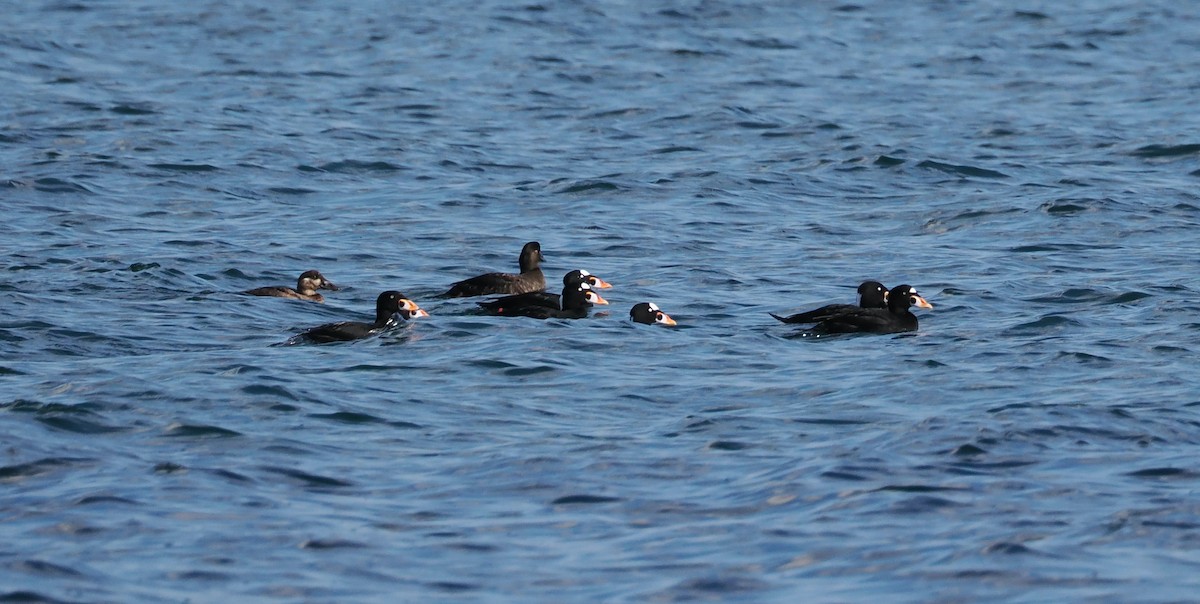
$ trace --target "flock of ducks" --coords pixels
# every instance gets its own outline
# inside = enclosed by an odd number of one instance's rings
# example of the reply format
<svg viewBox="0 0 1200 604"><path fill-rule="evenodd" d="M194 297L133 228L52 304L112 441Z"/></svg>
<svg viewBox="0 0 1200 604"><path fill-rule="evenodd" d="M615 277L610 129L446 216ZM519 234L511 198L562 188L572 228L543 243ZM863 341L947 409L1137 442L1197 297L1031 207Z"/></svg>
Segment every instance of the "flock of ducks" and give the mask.
<svg viewBox="0 0 1200 604"><path fill-rule="evenodd" d="M585 270L577 269L564 274L561 294L546 292L547 284L539 264L544 260L538 241L524 244L519 257L520 273L487 273L454 283L441 297L503 296L476 304L492 315L572 319L588 317L590 306L609 304L596 290L612 288L611 284ZM815 335L846 333L897 333L917 330L918 322L910 307L932 309L931 305L910 285L900 285L889 290L880 282L868 281L858 286L859 305L831 304L813 310L784 317L771 313L772 317L789 324L812 324L806 332ZM350 321L325 324L303 331L298 337L305 340L321 343L361 339L389 329L403 322L429 314L401 292L389 289L377 297L375 321L370 323ZM317 302L325 301L319 289L337 291L337 286L315 270L308 270L300 275L295 289L284 286L261 287L241 292L248 295L280 297ZM633 322L652 325L675 326L677 322L652 302L641 302L631 308L630 317Z"/></svg>

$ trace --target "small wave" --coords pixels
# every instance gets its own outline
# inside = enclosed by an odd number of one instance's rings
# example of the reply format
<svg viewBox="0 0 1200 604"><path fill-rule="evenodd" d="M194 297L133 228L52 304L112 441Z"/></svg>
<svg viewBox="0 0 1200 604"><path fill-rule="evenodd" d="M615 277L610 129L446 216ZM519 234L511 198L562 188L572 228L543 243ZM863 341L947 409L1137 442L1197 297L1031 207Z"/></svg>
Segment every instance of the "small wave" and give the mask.
<svg viewBox="0 0 1200 604"><path fill-rule="evenodd" d="M820 477L838 480L854 481L858 482L867 480L867 477L850 472L833 470L834 471L828 471L821 473Z"/></svg>
<svg viewBox="0 0 1200 604"><path fill-rule="evenodd" d="M152 115L157 113L157 112L143 105L127 104L120 104L110 108L110 112L122 115Z"/></svg>
<svg viewBox="0 0 1200 604"><path fill-rule="evenodd" d="M137 501L122 497L109 495L94 495L82 497L75 501L75 505L90 505L115 503L129 505L138 505Z"/></svg>
<svg viewBox="0 0 1200 604"><path fill-rule="evenodd" d="M476 590L480 588L478 585L458 582L439 581L426 584L429 587L441 591L451 592L455 593Z"/></svg>
<svg viewBox="0 0 1200 604"><path fill-rule="evenodd" d="M1153 158L1176 157L1200 153L1200 144L1165 145L1153 144L1138 148L1130 154L1137 157Z"/></svg>
<svg viewBox="0 0 1200 604"><path fill-rule="evenodd" d="M987 554L993 554L1016 555L1036 553L1033 550L1022 544L1002 541L989 544L982 549L982 553Z"/></svg>
<svg viewBox="0 0 1200 604"><path fill-rule="evenodd" d="M962 504L952 500L944 498L924 495L905 499L899 502L892 508L894 512L902 514L918 514L932 512L936 512L947 508L958 507Z"/></svg>
<svg viewBox="0 0 1200 604"><path fill-rule="evenodd" d="M168 426L163 436L174 437L207 438L224 438L242 436L239 432L221 427L208 425L196 425L180 424L176 423Z"/></svg>
<svg viewBox="0 0 1200 604"><path fill-rule="evenodd" d="M1072 318L1060 315L1046 315L1034 321L1019 324L1009 328L1008 332L1015 334L1042 333L1060 330L1071 327L1077 327L1082 326L1080 322Z"/></svg>
<svg viewBox="0 0 1200 604"><path fill-rule="evenodd" d="M83 576L83 573L69 567L40 560L34 559L20 561L14 565L13 570L32 574L36 574L51 577L76 577ZM23 602L27 600L9 600L0 597L0 602L17 601ZM29 600L27 601L42 601L40 600Z"/></svg>
<svg viewBox="0 0 1200 604"><path fill-rule="evenodd" d="M27 604L66 604L66 601L53 598L34 591L24 590L7 592L0 593L0 602L8 603L9 602Z"/></svg>
<svg viewBox="0 0 1200 604"><path fill-rule="evenodd" d="M586 494L577 494L560 497L552 501L551 505L597 504L619 502L621 498Z"/></svg>
<svg viewBox="0 0 1200 604"><path fill-rule="evenodd" d="M0 481L27 478L48 473L55 469L85 463L91 463L92 459L82 458L46 458L32 462L0 467Z"/></svg>
<svg viewBox="0 0 1200 604"><path fill-rule="evenodd" d="M1057 357L1071 359L1086 363L1107 363L1112 362L1112 359L1103 356L1080 352L1063 351L1058 353Z"/></svg>
<svg viewBox="0 0 1200 604"><path fill-rule="evenodd" d="M245 394L257 396L268 396L285 398L291 400L299 400L299 398L287 389L281 386L276 386L256 384L252 384L244 387L240 390Z"/></svg>
<svg viewBox="0 0 1200 604"><path fill-rule="evenodd" d="M216 469L209 471L213 474L224 479L239 483L251 483L255 481L251 478L239 473L223 469Z"/></svg>
<svg viewBox="0 0 1200 604"><path fill-rule="evenodd" d="M949 487L913 484L906 484L902 485L886 485L873 490L883 492L889 491L909 493L921 493L951 491L962 491L966 489L959 487Z"/></svg>
<svg viewBox="0 0 1200 604"><path fill-rule="evenodd" d="M324 414L310 414L309 417L342 423L351 424L359 424L386 423L386 420L369 414L352 412L341 411L337 412Z"/></svg>
<svg viewBox="0 0 1200 604"><path fill-rule="evenodd" d="M346 487L353 486L353 483L335 478L313 474L294 469L275 467L264 467L266 471L299 481L306 486L323 488L328 487Z"/></svg>
<svg viewBox="0 0 1200 604"><path fill-rule="evenodd" d="M570 194L587 192L610 191L618 190L622 187L614 183L603 180L582 180L561 189L555 192L562 194Z"/></svg>
<svg viewBox="0 0 1200 604"><path fill-rule="evenodd" d="M58 430L80 434L101 434L126 431L127 428L108 425L98 421L92 421L78 417L51 415L43 417L38 417L37 421L45 425Z"/></svg>
<svg viewBox="0 0 1200 604"><path fill-rule="evenodd" d="M403 170L403 167L384 161L343 160L324 164L320 166L299 165L297 169L304 172L354 173L369 172L390 172Z"/></svg>
<svg viewBox="0 0 1200 604"><path fill-rule="evenodd" d="M270 192L285 195L306 195L318 192L316 190L304 188L282 187L271 187L267 189Z"/></svg>
<svg viewBox="0 0 1200 604"><path fill-rule="evenodd" d="M701 152L702 150L696 147L676 145L659 148L651 151L652 154L670 154L682 152Z"/></svg>
<svg viewBox="0 0 1200 604"><path fill-rule="evenodd" d="M1098 200L1075 198L1065 198L1042 204L1039 209L1048 214L1053 215L1073 215L1091 210Z"/></svg>
<svg viewBox="0 0 1200 604"><path fill-rule="evenodd" d="M1009 178L1009 175L998 171L966 165L960 165L950 164L929 160L925 160L916 165L917 167L926 168L963 176L985 178Z"/></svg>
<svg viewBox="0 0 1200 604"><path fill-rule="evenodd" d="M1062 243L1045 243L1041 244L1034 244L1015 246L1008 250L1014 253L1033 253L1048 252L1071 251L1079 251L1088 252L1097 250L1120 249L1120 245Z"/></svg>
<svg viewBox="0 0 1200 604"><path fill-rule="evenodd" d="M951 452L952 455L959 456L975 456L987 454L986 450L973 444L968 443L957 447Z"/></svg>
<svg viewBox="0 0 1200 604"><path fill-rule="evenodd" d="M207 581L222 582L230 580L230 575L224 573L208 571L189 570L191 571L184 571L168 573L167 577L173 580L202 581Z"/></svg>
<svg viewBox="0 0 1200 604"><path fill-rule="evenodd" d="M732 451L737 451L750 448L752 445L735 441L714 441L706 447L711 450Z"/></svg>
<svg viewBox="0 0 1200 604"><path fill-rule="evenodd" d="M746 577L708 577L687 580L672 588L671 592L685 592L674 596L650 598L654 600L677 601L704 600L711 600L715 594L731 594L767 590L771 585L763 581ZM688 592L699 592L699 595L684 595Z"/></svg>
<svg viewBox="0 0 1200 604"><path fill-rule="evenodd" d="M1027 10L1016 10L1013 15L1014 17L1024 19L1039 21L1051 19L1048 15L1039 11Z"/></svg>
<svg viewBox="0 0 1200 604"><path fill-rule="evenodd" d="M790 421L797 423L821 425L830 425L834 426L849 425L865 425L874 423L868 420L841 419L835 418L797 418Z"/></svg>
<svg viewBox="0 0 1200 604"><path fill-rule="evenodd" d="M185 164L163 163L148 164L148 167L162 170L186 172L194 172L198 173L219 171L221 168L208 164Z"/></svg>
<svg viewBox="0 0 1200 604"><path fill-rule="evenodd" d="M1027 302L1046 304L1063 304L1096 303L1107 305L1120 304L1127 304L1151 297L1153 294L1137 291L1114 293L1088 288L1069 288L1058 294L1044 295L1023 300Z"/></svg>
<svg viewBox="0 0 1200 604"><path fill-rule="evenodd" d="M94 192L82 185L73 182L51 177L38 179L34 181L34 188L40 192L53 193L80 193L91 194Z"/></svg>
<svg viewBox="0 0 1200 604"><path fill-rule="evenodd" d="M10 411L22 413L32 413L37 421L56 430L94 435L94 433L102 433L126 431L125 427L110 426L95 418L101 417L91 408L97 406L90 403L80 403L80 405L62 405L62 403L48 403L44 405L38 401L18 400L0 406L0 408L6 408Z"/></svg>
<svg viewBox="0 0 1200 604"><path fill-rule="evenodd" d="M1200 477L1200 472L1190 469L1170 467L1158 467L1139 470L1127 473L1126 475L1137 478L1170 479L1194 479Z"/></svg>
<svg viewBox="0 0 1200 604"><path fill-rule="evenodd" d="M743 39L738 41L744 45L751 48L771 50L793 50L798 47L790 42L786 42L778 38L769 37L765 38Z"/></svg>
<svg viewBox="0 0 1200 604"><path fill-rule="evenodd" d="M335 549L358 548L364 548L368 546L364 543L343 539L313 539L304 541L299 544L300 549L322 550Z"/></svg>
<svg viewBox="0 0 1200 604"><path fill-rule="evenodd" d="M516 367L507 369L502 372L506 375L513 376L529 376L544 373L553 372L557 370L557 368L545 365L534 365L536 366L524 367Z"/></svg>

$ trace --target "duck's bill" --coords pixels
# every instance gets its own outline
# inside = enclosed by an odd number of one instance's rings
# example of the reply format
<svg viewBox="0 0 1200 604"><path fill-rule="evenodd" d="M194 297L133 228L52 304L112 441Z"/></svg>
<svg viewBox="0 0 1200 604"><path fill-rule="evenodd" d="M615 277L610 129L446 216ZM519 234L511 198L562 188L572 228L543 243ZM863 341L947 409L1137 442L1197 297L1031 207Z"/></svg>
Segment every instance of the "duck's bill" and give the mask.
<svg viewBox="0 0 1200 604"><path fill-rule="evenodd" d="M656 323L661 324L667 326L676 326L677 322L667 314L663 312L659 312L656 318Z"/></svg>
<svg viewBox="0 0 1200 604"><path fill-rule="evenodd" d="M591 303L598 305L607 305L610 303L597 293L593 291L588 293L587 301Z"/></svg>
<svg viewBox="0 0 1200 604"><path fill-rule="evenodd" d="M336 291L339 289L335 284L327 280L325 280L320 288Z"/></svg>
<svg viewBox="0 0 1200 604"><path fill-rule="evenodd" d="M933 305L931 304L922 297L918 295L913 295L911 299L914 306L925 309L932 309Z"/></svg>
<svg viewBox="0 0 1200 604"><path fill-rule="evenodd" d="M428 317L429 315L426 311L422 309L414 302L405 298L402 302L401 309L407 312L410 317Z"/></svg>
<svg viewBox="0 0 1200 604"><path fill-rule="evenodd" d="M611 284L598 277L592 275L589 279L589 283L593 288L598 289L607 289L612 288Z"/></svg>

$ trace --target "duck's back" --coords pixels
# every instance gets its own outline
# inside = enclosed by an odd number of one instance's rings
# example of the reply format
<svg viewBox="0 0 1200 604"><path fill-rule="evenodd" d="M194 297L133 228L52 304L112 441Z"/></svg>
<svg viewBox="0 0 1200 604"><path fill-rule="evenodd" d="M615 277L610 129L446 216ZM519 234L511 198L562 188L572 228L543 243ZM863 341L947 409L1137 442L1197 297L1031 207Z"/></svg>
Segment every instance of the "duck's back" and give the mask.
<svg viewBox="0 0 1200 604"><path fill-rule="evenodd" d="M540 268L520 274L498 273L488 273L454 283L446 293L445 297L464 297L488 295L512 295L523 294L545 290L546 284L544 276Z"/></svg>

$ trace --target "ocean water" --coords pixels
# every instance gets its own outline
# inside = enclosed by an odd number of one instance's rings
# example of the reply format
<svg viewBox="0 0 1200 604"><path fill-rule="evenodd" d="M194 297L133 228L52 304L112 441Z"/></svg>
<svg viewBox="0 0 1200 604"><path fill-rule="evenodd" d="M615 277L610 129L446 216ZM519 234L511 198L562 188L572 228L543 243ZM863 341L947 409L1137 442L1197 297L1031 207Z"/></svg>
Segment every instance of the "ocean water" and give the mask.
<svg viewBox="0 0 1200 604"><path fill-rule="evenodd" d="M1200 383L1197 260L1200 255L1200 17L1179 2L745 2L572 2L10 2L0 18L0 199L0 602L367 601L1187 601L1200 594ZM583 267L615 284L589 318L575 321L483 317L470 299L439 299L451 282L486 271L515 269L518 249L530 239L542 242L549 278ZM858 281L912 284L933 304L915 334L813 338L768 316L852 299ZM367 318L381 290L401 289L432 315L375 338L335 345L284 345L295 333L324 322ZM288 284L312 267L343 287L320 304L237 294L256 285ZM628 307L653 300L681 323L674 329L631 324Z"/></svg>

